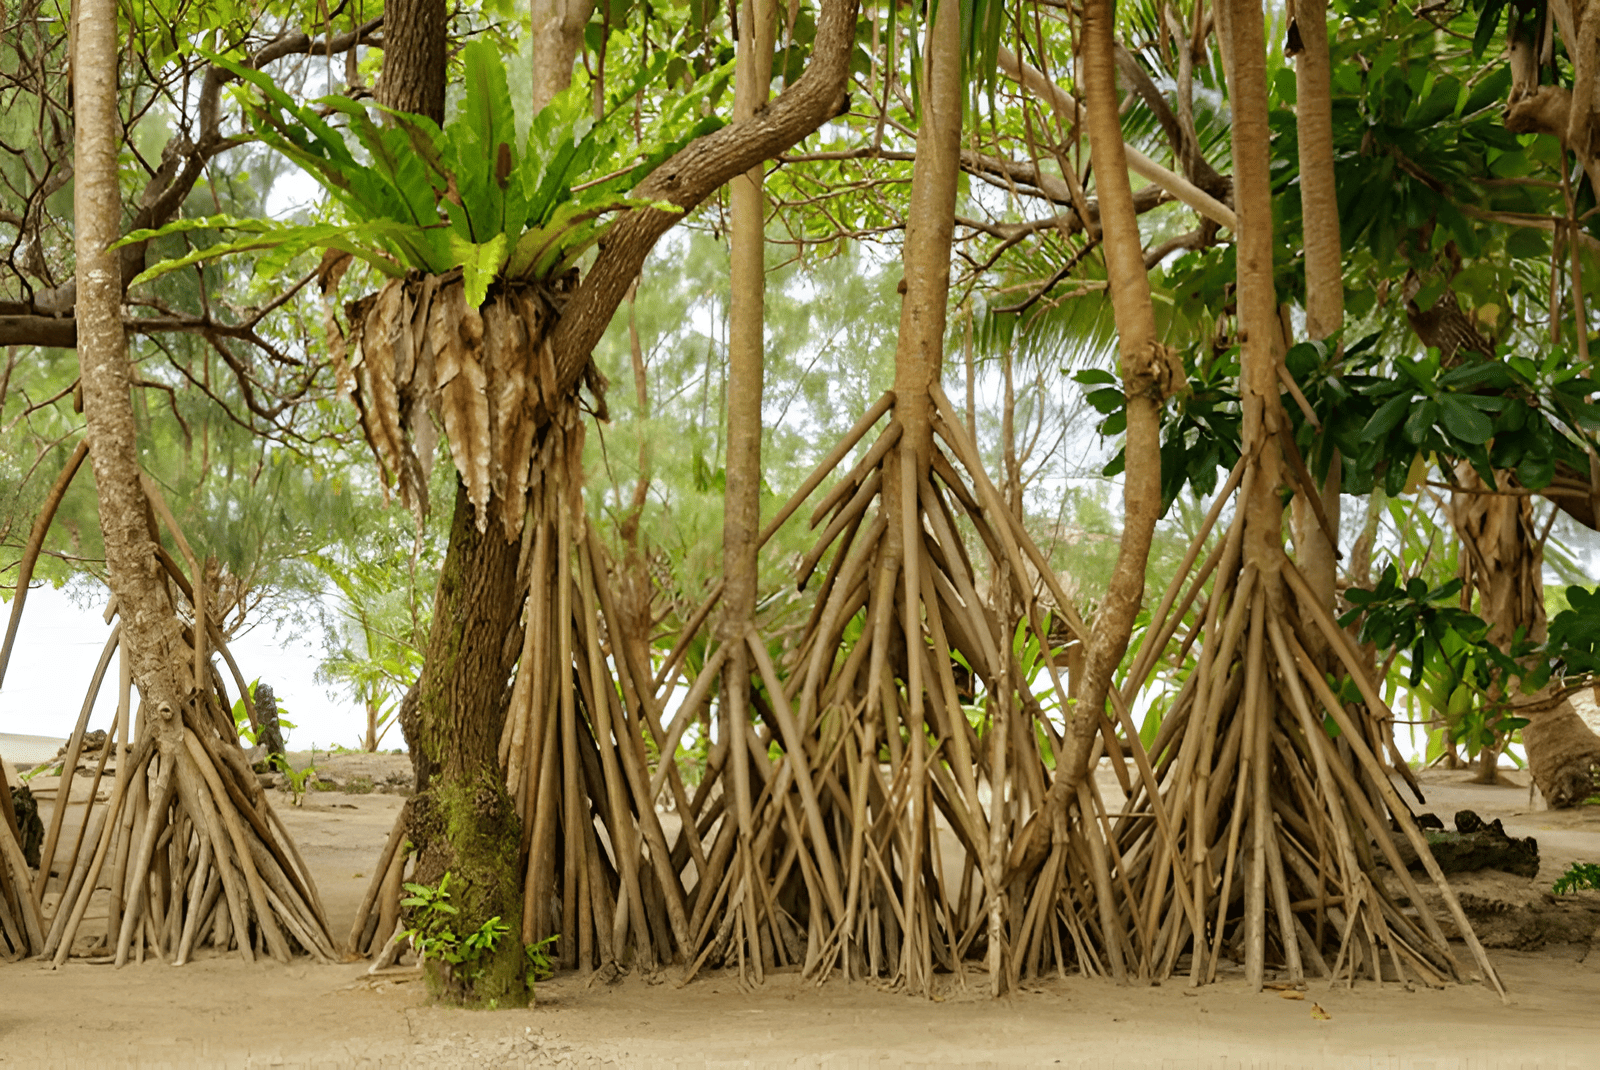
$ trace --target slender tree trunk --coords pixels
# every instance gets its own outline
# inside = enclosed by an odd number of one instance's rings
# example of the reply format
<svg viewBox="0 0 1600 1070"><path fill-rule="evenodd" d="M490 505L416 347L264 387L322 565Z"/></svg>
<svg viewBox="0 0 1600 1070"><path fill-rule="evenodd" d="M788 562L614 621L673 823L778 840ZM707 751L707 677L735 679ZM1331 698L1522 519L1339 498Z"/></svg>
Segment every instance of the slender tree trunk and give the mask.
<svg viewBox="0 0 1600 1070"><path fill-rule="evenodd" d="M724 531L724 556L727 584L724 599L724 624L741 632L751 623L756 597L757 539L759 528L764 341L764 223L763 168L759 165L730 182L731 277L728 376L728 431ZM774 7L768 0L745 1L741 6L734 121L750 117L769 97Z"/></svg>
<svg viewBox="0 0 1600 1070"><path fill-rule="evenodd" d="M1242 446L1247 455L1255 450L1258 460L1240 507L1246 511L1242 545L1244 567L1258 576L1253 616L1283 618L1286 600L1281 565L1283 557L1282 457L1274 439L1286 418L1280 399L1277 372L1279 326L1273 272L1273 234L1264 27L1260 0L1227 0L1233 49L1230 76L1235 203L1240 225L1237 240L1238 325L1241 341ZM1258 990L1263 980L1266 939L1265 874L1270 834L1266 812L1272 758L1269 740L1273 703L1271 695L1259 692L1260 676L1249 682L1244 711L1247 734L1238 777L1248 776L1252 815L1244 860L1246 982ZM1257 630L1253 644L1263 638Z"/></svg>
<svg viewBox="0 0 1600 1070"><path fill-rule="evenodd" d="M653 609L655 587L650 573L649 560L640 542L640 528L652 480L651 413L648 372L637 324L635 287L629 298L629 336L636 400L636 420L639 427L638 470L628 511L618 529L625 553L618 573L616 595L623 633L621 640L629 646L634 665L651 666L651 632L655 623Z"/></svg>
<svg viewBox="0 0 1600 1070"><path fill-rule="evenodd" d="M762 403L764 384L764 222L763 167L759 164L730 182L730 224L731 264L727 392L727 447L724 504L724 594L720 636L731 652L723 677L722 738L732 740L748 730L747 693L753 665L744 637L753 626L757 595L761 476ZM775 6L768 0L745 0L740 7L734 114L736 122L753 115L769 98ZM737 744L730 756L739 851L746 859L753 846L750 764ZM755 933L747 933L760 976L761 946Z"/></svg>
<svg viewBox="0 0 1600 1070"><path fill-rule="evenodd" d="M1261 10L1257 0L1228 0L1233 62L1230 92L1233 120L1234 189L1240 226L1237 240L1238 306L1239 331L1243 344L1241 383L1243 399L1242 439L1246 450L1258 448L1278 432L1284 417L1279 399L1275 345L1278 329L1272 260L1273 225L1269 163L1269 131L1264 60L1264 35ZM1283 467L1277 448L1263 447L1250 498L1244 503L1249 516L1244 545L1244 564L1258 567L1270 597L1282 595L1278 580L1282 509L1278 496Z"/></svg>
<svg viewBox="0 0 1600 1070"><path fill-rule="evenodd" d="M907 709L903 721L908 731L909 803L920 816L910 831L904 864L911 875L900 891L902 917L908 919L894 968L911 991L928 992L932 973L927 940L918 936L917 913L929 911L928 889L917 887L928 844L921 816L929 805L927 735L929 681L923 680L924 606L918 578L924 552L919 541L925 528L915 488L927 477L932 465L934 400L931 391L941 376L959 166L962 108L960 5L942 2L927 30L920 86L921 120L918 130L903 256L903 298L895 359L895 417L903 429L899 443L884 459L881 504L887 524L876 566L875 586L893 602L894 584L900 583L899 603L885 613L898 616L902 635ZM902 729L888 709L881 711L887 731L898 735ZM899 753L898 738L890 744L891 754Z"/></svg>
<svg viewBox="0 0 1600 1070"><path fill-rule="evenodd" d="M918 133L904 248L904 293L895 362L896 417L904 427L904 440L922 467L932 462L932 403L929 387L940 377L947 315L951 252L959 165L963 86L960 77L961 47L958 5L940 5L928 35L920 97L923 113ZM892 557L900 558L904 552L901 525L891 522L886 533ZM899 479L884 479L890 516L898 516Z"/></svg>
<svg viewBox="0 0 1600 1070"><path fill-rule="evenodd" d="M1301 0L1296 17L1304 50L1296 57L1297 101L1296 109L1305 254L1307 338L1323 341L1341 330L1343 325L1342 252L1333 159L1330 71L1325 0ZM1310 501L1297 493L1292 506L1297 563L1319 598L1330 608L1334 605L1337 548L1326 536ZM1340 514L1341 462L1336 452L1320 491L1323 510L1337 538ZM1320 636L1313 639L1315 656L1326 648Z"/></svg>
<svg viewBox="0 0 1600 1070"><path fill-rule="evenodd" d="M1095 162L1101 234L1119 346L1120 368L1127 400L1126 467L1124 481L1124 523L1118 556L1108 588L1095 618L1072 727L1071 747L1058 788L1058 806L1075 796L1115 671L1124 653L1143 598L1145 573L1154 530L1161 511L1160 423L1163 404L1182 377L1170 353L1157 339L1152 301L1121 131L1116 80L1113 0L1086 0L1083 17L1083 72L1091 153Z"/></svg>
<svg viewBox="0 0 1600 1070"><path fill-rule="evenodd" d="M556 94L570 87L574 62L583 42L584 28L593 13L593 0L531 0L531 17L533 59L532 68L533 111L542 110Z"/></svg>
<svg viewBox="0 0 1600 1070"><path fill-rule="evenodd" d="M122 638L141 697L154 711L166 706L167 714L153 719L162 753L174 757L182 744L181 699L190 686L181 668L188 663L189 650L171 607L147 520L151 510L141 485L130 374L121 311L119 257L107 248L120 237L121 201L116 161L122 130L117 112L118 58L116 6L108 0L81 0L77 10L75 80L75 150L74 207L76 230L78 354L89 443L110 583L123 623Z"/></svg>

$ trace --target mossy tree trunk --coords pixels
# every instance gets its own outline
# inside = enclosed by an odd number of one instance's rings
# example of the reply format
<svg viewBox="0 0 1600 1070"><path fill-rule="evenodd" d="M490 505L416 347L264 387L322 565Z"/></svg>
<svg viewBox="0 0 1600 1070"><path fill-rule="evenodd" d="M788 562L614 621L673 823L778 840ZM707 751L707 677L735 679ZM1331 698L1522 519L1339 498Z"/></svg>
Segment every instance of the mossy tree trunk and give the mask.
<svg viewBox="0 0 1600 1070"><path fill-rule="evenodd" d="M474 509L458 479L450 537L436 595L421 677L403 711L402 725L416 765L418 794L411 806L410 835L417 853L414 881L435 886L450 873L451 929L463 939L496 917L516 932L521 928L520 827L498 760L497 747L508 705L512 669L520 644L516 635L522 602L517 584L518 542L509 540L498 521L479 530ZM444 121L446 10L442 0L400 0L386 6L386 49L378 96L383 105ZM518 1005L528 1000L522 947L508 935L478 962L452 970L437 962L429 964L430 988L441 998L473 1004Z"/></svg>
<svg viewBox="0 0 1600 1070"><path fill-rule="evenodd" d="M415 881L434 886L449 872L454 931L462 939L496 916L518 932L522 913L519 862L520 826L498 761L497 748L508 705L512 669L521 644L517 632L522 599L515 597L519 543L507 540L499 523L479 532L464 489L458 488L447 556L441 571L422 676L418 683L415 721L418 737L412 741L436 771L413 805L412 836L418 850ZM430 988L446 999L505 1006L527 1001L523 953L518 941L508 936L474 966L475 976L458 971L453 976L436 964L429 969Z"/></svg>

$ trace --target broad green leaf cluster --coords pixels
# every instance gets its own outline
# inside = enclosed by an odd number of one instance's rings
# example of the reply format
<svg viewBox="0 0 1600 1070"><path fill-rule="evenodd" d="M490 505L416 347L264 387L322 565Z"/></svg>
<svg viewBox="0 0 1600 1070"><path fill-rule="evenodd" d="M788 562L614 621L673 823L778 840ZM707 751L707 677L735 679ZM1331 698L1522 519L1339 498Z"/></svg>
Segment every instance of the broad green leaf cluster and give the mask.
<svg viewBox="0 0 1600 1070"><path fill-rule="evenodd" d="M269 76L221 55L210 59L248 84L242 101L257 136L319 182L340 208L340 218L307 226L225 217L182 220L163 228L129 234L127 242L201 229L240 235L152 267L134 281L139 283L196 263L239 252L266 252L256 262L257 274L278 274L307 249L322 249L355 257L386 276L400 277L412 271L438 275L460 269L471 305L481 304L492 280L554 279L568 272L605 231L608 213L651 203L627 195L642 176L687 141L716 127L720 120L699 117L699 102L728 75L722 68L674 101L636 151L621 108L671 60L660 51L596 121L583 85L562 92L532 120L521 151L516 148L517 118L499 51L489 41L475 41L465 49L463 106L442 129L426 117L383 109L388 122L375 121L364 103L336 95L300 105ZM324 111L343 118L343 126L323 118Z"/></svg>

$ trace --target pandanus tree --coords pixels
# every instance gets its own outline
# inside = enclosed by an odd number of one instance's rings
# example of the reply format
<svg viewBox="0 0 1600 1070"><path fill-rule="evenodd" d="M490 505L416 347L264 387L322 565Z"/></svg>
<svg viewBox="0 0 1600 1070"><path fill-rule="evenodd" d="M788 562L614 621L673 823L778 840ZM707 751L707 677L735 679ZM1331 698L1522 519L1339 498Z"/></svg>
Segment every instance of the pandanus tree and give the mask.
<svg viewBox="0 0 1600 1070"><path fill-rule="evenodd" d="M974 441L941 387L961 149L965 65L995 61L1000 11L941 4L927 21L917 93L920 108L902 259L905 268L893 391L872 407L756 538L764 542L859 443L861 457L813 509L810 522L825 529L799 566L801 587L822 570L810 618L786 656L786 681L735 592L739 578L751 575L749 519L730 537L724 624L702 677L721 672L727 694L714 770L731 782L738 822L724 822L711 857L721 897L738 906L719 934L758 977L764 960L792 958L808 973L889 977L914 991L931 992L935 965L950 969L981 947L997 994L1042 960L1123 976L1124 941L1101 825L1106 806L1083 777L1099 721L1054 723L1031 688L1038 673L1059 709L1071 709L1069 691L1104 695L1137 611L1158 498L1156 419L1175 367L1154 337L1139 241L1116 115L1108 23L1099 60L1101 182L1099 217L1120 258L1114 284L1130 394L1139 399L1127 527L1117 575L1090 638L1037 546L987 475ZM1051 613L1090 645L1083 681L1068 681L1052 651ZM982 683L986 702L975 724L953 670L956 660ZM969 530L992 561L986 595L963 536ZM942 828L952 832L962 855L957 881L939 842ZM667 735L672 744L705 690L697 685ZM748 490L736 498L731 457L728 516L748 507ZM1071 938L1064 954L1060 918Z"/></svg>
<svg viewBox="0 0 1600 1070"><path fill-rule="evenodd" d="M293 943L322 959L334 958L326 918L310 876L239 750L234 723L222 700L208 652L220 637L204 591L207 579L151 479L141 470L122 310L121 254L116 250L123 220L118 166L118 33L115 7L90 4L76 12L76 62L80 69L74 132L74 202L79 356L88 456L94 471L112 606L120 622L101 660L102 674L117 641L123 649L122 695L112 733L120 735L120 758L110 807L88 815L71 855L72 872L48 929L40 927L38 909L51 873L48 857L22 911L31 951L65 961L102 875L113 888L106 942L120 965L149 946L181 963L208 936L223 950L235 943L247 959L258 940L279 960L287 960ZM66 468L37 527L29 555L35 556L52 511L84 456L81 448ZM188 578L159 543L157 516L188 561ZM67 767L75 766L90 701L70 744ZM65 805L54 814L44 854L53 855ZM130 689L137 683L140 708L132 709Z"/></svg>
<svg viewBox="0 0 1600 1070"><path fill-rule="evenodd" d="M1155 616L1163 635L1171 635L1181 617L1169 614L1181 592L1187 606L1208 576L1215 576L1203 613L1184 642L1201 641L1200 663L1167 716L1151 749L1162 756L1163 787L1148 800L1166 809L1173 836L1151 848L1146 865L1129 874L1160 976L1170 972L1187 933L1192 940L1191 978L1213 978L1224 947L1234 947L1245 963L1247 981L1259 988L1269 954L1292 975L1413 977L1432 984L1466 975L1429 909L1408 917L1375 867L1384 857L1414 905L1421 895L1402 863L1391 827L1416 850L1486 980L1499 983L1388 774L1384 759L1386 710L1360 655L1335 622L1326 600L1283 549L1283 487L1317 504L1321 497L1293 440L1280 396L1280 360L1286 342L1276 303L1272 265L1273 229L1262 11L1247 0L1236 0L1220 10L1220 27L1228 42L1235 203L1240 218L1237 248L1237 335L1240 347L1241 456L1206 522L1209 529L1229 499L1235 503L1231 522L1184 594L1183 583L1204 544L1197 542ZM1307 242L1337 240L1338 228L1327 224L1328 199L1306 195ZM1334 694L1312 650L1322 648L1361 697ZM1336 933L1338 952L1331 963L1324 956L1324 933ZM1302 101L1303 111L1327 105L1320 93ZM1309 899L1318 904L1306 920L1293 907ZM1301 34L1307 48L1320 48L1323 34ZM1376 847L1351 835L1352 828L1376 838ZM1149 667L1142 658L1133 677Z"/></svg>
<svg viewBox="0 0 1600 1070"><path fill-rule="evenodd" d="M557 95L532 121L527 151L518 153L507 84L486 44L468 49L466 112L441 128L442 94L411 103L437 112L434 119L407 110L380 124L360 104L335 98L322 102L349 125L334 127L249 70L237 69L259 95L252 107L259 134L324 182L349 218L340 223L303 228L211 219L209 227L243 232L200 256L271 247L280 258L323 247L325 292L332 294L351 256L390 278L377 292L350 305L348 337L330 307L330 343L348 357L349 381L380 468L406 502L421 507L437 412L460 480L421 679L401 718L419 759L419 795L391 839L352 936L359 948L382 942L407 862L406 837L417 847L416 881L435 885L449 872L458 928L473 932L495 919L520 919L525 942L561 933L560 957L568 965L613 961L631 944L641 961L684 956L692 943L685 894L656 817L642 737L661 728L649 667L602 656L600 628L618 634L603 552L583 523L576 390L590 373L589 353L657 238L720 184L801 138L838 111L853 24L852 4L824 4L809 68L777 101L726 127L697 113L706 82L668 106L658 140L628 154L611 174L614 127L590 117L580 90ZM505 1003L526 998L522 947L508 939L473 976L434 974L454 998ZM418 56L443 38L443 14L420 4ZM443 83L442 67L414 81L393 56L395 85ZM599 242L593 264L578 278L576 257ZM594 817L599 816L614 854L601 851ZM361 142L368 158L358 163L343 130ZM643 78L660 77L666 54ZM398 24L386 43L401 48Z"/></svg>
<svg viewBox="0 0 1600 1070"><path fill-rule="evenodd" d="M1520 8L1492 3L1453 10L1452 23L1473 48L1456 63L1441 55L1420 66L1343 81L1347 116L1368 116L1359 127L1338 123L1347 235L1366 249L1364 269L1386 275L1408 335L1397 349L1426 349L1428 356L1399 374L1423 385L1406 391L1411 438L1421 440L1425 423L1435 425L1439 471L1431 483L1448 498L1444 511L1460 543L1463 596L1487 625L1487 644L1504 653L1545 639L1542 551L1557 509L1582 526L1594 527L1596 412L1588 401L1589 338L1582 271L1596 247L1577 206L1593 193L1592 76L1596 43L1582 12L1563 4ZM1529 699L1512 680L1542 676L1528 656L1520 655L1522 668L1489 685L1459 678L1429 703L1448 719L1451 736L1481 752L1480 780L1494 781L1499 752L1526 719L1530 766L1547 797L1570 801L1577 782L1592 780L1600 742L1587 737L1572 709L1559 707L1560 692ZM1539 35L1564 41L1566 56L1546 66L1530 62ZM1432 40L1433 25L1422 23L1396 31L1420 42ZM1535 520L1536 493L1553 503L1549 523ZM1393 458L1390 492L1403 480L1408 458ZM1490 51L1506 23L1504 64L1497 66ZM1560 63L1570 64L1572 90L1554 83ZM1376 423L1372 438L1400 437L1400 422L1384 428ZM1397 163L1393 176L1379 180L1384 158ZM1407 84L1426 91L1408 100L1398 89ZM1370 306L1372 291L1357 286L1357 299Z"/></svg>

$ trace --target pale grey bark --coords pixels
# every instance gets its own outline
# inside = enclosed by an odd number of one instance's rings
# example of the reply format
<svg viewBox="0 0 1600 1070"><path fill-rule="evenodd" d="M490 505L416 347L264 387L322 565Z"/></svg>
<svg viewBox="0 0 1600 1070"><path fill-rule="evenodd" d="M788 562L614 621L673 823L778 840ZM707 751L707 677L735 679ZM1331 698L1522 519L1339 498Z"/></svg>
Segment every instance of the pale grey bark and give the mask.
<svg viewBox="0 0 1600 1070"><path fill-rule="evenodd" d="M109 248L120 237L121 205L117 166L121 129L117 111L118 61L116 6L111 0L80 0L77 11L75 79L75 193L78 351L91 462L95 478L110 583L124 626L122 637L141 696L154 709L164 704L176 712L188 681L179 679L189 651L169 602L146 518L150 509L140 482L137 436L121 312L121 274L118 254ZM181 723L174 718L155 721L163 751L174 751L181 741Z"/></svg>

